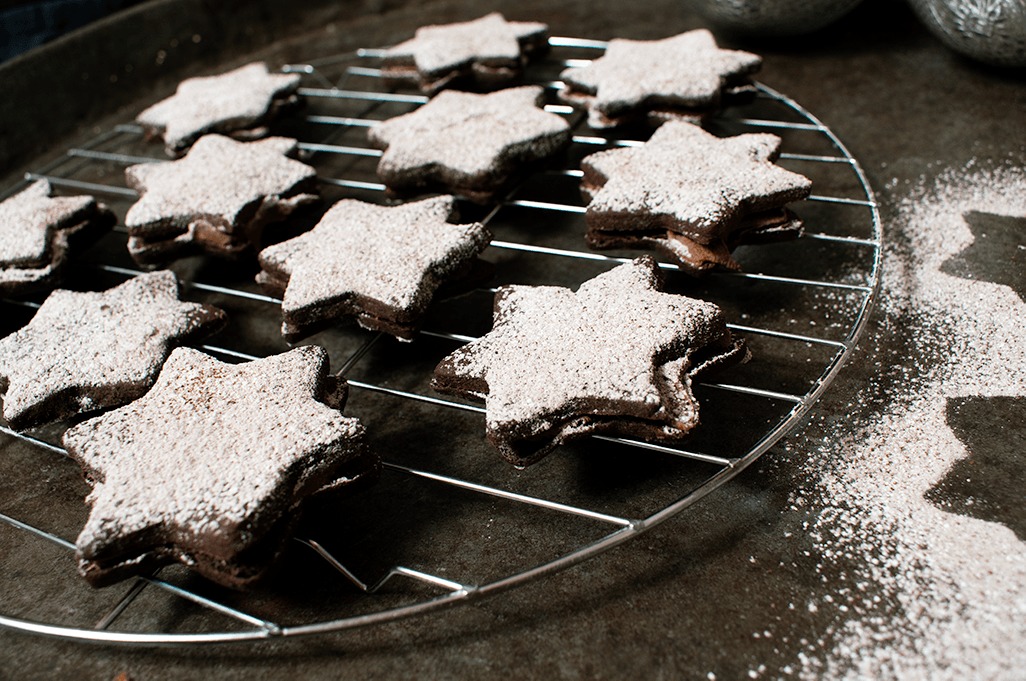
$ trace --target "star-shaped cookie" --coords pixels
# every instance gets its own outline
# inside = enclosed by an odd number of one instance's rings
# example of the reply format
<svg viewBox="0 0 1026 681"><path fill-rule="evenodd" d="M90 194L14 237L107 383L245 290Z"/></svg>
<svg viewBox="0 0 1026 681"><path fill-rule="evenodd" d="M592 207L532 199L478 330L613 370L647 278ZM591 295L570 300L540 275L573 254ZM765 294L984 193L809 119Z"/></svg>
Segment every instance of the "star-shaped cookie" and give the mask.
<svg viewBox="0 0 1026 681"><path fill-rule="evenodd" d="M682 119L695 122L718 109L725 100L751 91L749 76L761 67L761 58L757 55L741 51L719 49L710 31L699 29L660 40L648 41L617 39L610 41L605 54L587 66L568 68L560 75L566 86L560 95L568 101L585 105L589 111L589 124L595 128L607 128L627 123L646 120L657 125L667 120Z"/></svg>
<svg viewBox="0 0 1026 681"><path fill-rule="evenodd" d="M206 135L196 142L184 157L172 162L139 164L126 169L127 183L140 192L141 198L128 211L125 222L129 233L128 251L139 264L161 264L195 252L232 256L259 247L263 229L267 224L282 220L299 207L317 201L316 172L312 167L287 157L297 149L294 139L274 137L244 144L220 135Z"/></svg>
<svg viewBox="0 0 1026 681"><path fill-rule="evenodd" d="M283 335L291 341L336 318L350 315L366 328L384 331L401 339L412 340L435 292L444 281L469 271L477 256L490 242L490 233L479 223L459 225L448 222L455 216L455 197L441 196L396 206L381 206L348 199L335 204L312 231L263 250L259 257L262 270L256 280L282 298Z"/></svg>
<svg viewBox="0 0 1026 681"><path fill-rule="evenodd" d="M173 346L214 333L226 323L224 312L210 305L180 302L177 277L168 270L141 275L104 292L77 292L58 289L50 294L27 326L0 340L0 390L4 390L3 416L13 428L22 429L126 403L140 396L151 386Z"/></svg>
<svg viewBox="0 0 1026 681"><path fill-rule="evenodd" d="M176 560L223 585L242 588L260 577L280 551L309 496L335 490L374 470L376 462L365 450L363 428L357 420L341 415L345 387L328 374L328 355L321 347L305 346L272 357L236 365L223 363L195 350L180 347L172 353L153 388L141 398L121 408L82 423L66 431L62 443L81 464L93 488L87 499L92 509L76 544L80 573L93 585L101 586Z"/></svg>
<svg viewBox="0 0 1026 681"><path fill-rule="evenodd" d="M538 460L559 444L592 433L611 433L664 441L678 441L698 423L698 405L691 391L691 380L706 370L748 357L744 343L731 337L719 308L715 304L661 292L657 266L647 256L620 266L582 284L577 292L561 287L507 286L496 295L493 331L444 358L435 371L433 386L441 392L486 399L486 434L503 456L516 466L525 466Z"/></svg>
<svg viewBox="0 0 1026 681"><path fill-rule="evenodd" d="M519 77L528 58L548 49L548 26L535 22L508 22L500 13L494 12L472 21L440 25L425 26L418 29L414 37L387 50L382 59L382 66L385 76L393 79L417 81L424 92L434 93L444 88L459 85L466 85L478 90L493 90L508 84Z"/></svg>
<svg viewBox="0 0 1026 681"><path fill-rule="evenodd" d="M265 63L256 62L217 76L190 78L180 83L174 95L147 108L137 116L136 121L142 125L150 136L164 139L168 155L178 156L185 152L201 135L214 132L232 135L241 139L253 139L267 135L266 125L281 109L298 103L296 92L300 82L299 74L270 74Z"/></svg>
<svg viewBox="0 0 1026 681"><path fill-rule="evenodd" d="M717 267L740 269L730 251L741 243L757 243L799 236L802 222L784 205L810 195L811 180L773 164L779 153L780 138L770 134L748 134L721 139L687 122L669 122L659 128L645 145L613 149L593 154L582 159L582 191L589 200L586 215L588 244L596 248L642 247L659 249L674 258L686 271L695 274Z"/></svg>
<svg viewBox="0 0 1026 681"><path fill-rule="evenodd" d="M368 139L376 146L386 149L378 165L378 175L393 193L413 193L436 189L486 203L524 165L552 156L570 142L569 124L560 116L540 109L544 91L539 86L524 86L486 94L444 91L413 112L383 121L368 129Z"/></svg>
<svg viewBox="0 0 1026 681"><path fill-rule="evenodd" d="M0 295L17 295L50 287L58 280L71 251L86 246L111 228L117 222L114 213L90 196L52 197L50 183L39 179L20 192L0 203Z"/></svg>

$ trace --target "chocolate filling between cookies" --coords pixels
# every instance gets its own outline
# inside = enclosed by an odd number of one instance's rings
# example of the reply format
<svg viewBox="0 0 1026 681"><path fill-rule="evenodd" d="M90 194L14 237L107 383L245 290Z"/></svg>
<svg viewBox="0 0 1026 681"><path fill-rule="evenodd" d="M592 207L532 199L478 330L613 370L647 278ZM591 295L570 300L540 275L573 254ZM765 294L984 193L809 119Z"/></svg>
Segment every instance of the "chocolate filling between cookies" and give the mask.
<svg viewBox="0 0 1026 681"><path fill-rule="evenodd" d="M666 225L676 225L673 216L657 215L615 214L589 215L588 228L585 236L588 246L601 250L644 247L662 252L671 257L686 271L693 274L703 274L718 267L736 271L742 268L730 253L738 246L748 244L763 244L795 239L803 233L803 222L791 209L780 208L746 215L722 234L713 237L682 234ZM603 229L604 224L618 227L633 223L631 229Z"/></svg>

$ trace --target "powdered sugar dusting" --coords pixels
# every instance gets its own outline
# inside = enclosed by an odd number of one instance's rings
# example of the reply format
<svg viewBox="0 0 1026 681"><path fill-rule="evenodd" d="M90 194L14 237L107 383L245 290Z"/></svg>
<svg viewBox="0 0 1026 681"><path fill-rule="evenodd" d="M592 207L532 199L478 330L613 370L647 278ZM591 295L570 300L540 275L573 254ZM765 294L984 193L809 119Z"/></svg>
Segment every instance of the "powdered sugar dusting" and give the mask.
<svg viewBox="0 0 1026 681"><path fill-rule="evenodd" d="M586 189L592 196L587 213L590 228L607 227L600 222L605 215L617 216L624 213L645 216L631 224L614 223L611 228L618 230L650 229L654 224L691 237L702 243L709 243L723 237L748 213L774 208L809 195L811 184L810 179L772 164L781 140L769 134L748 134L720 139L689 123L669 122L658 129L649 141L640 147L613 149L592 154L582 161Z"/></svg>
<svg viewBox="0 0 1026 681"><path fill-rule="evenodd" d="M668 106L689 108L712 109L718 105L723 88L729 79L755 72L761 65L761 58L755 54L718 48L711 33L702 29L655 41L615 39L610 42L604 55L587 66L567 68L560 77L567 83L566 95L583 100L592 111L589 121L594 127L616 123L610 119L635 111Z"/></svg>
<svg viewBox="0 0 1026 681"><path fill-rule="evenodd" d="M142 394L151 385L173 344L212 332L224 324L225 314L212 306L179 301L177 279L170 270L143 274L105 292L53 291L27 326L0 340L0 383L7 386L3 407L4 417L17 427L25 427L127 402Z"/></svg>
<svg viewBox="0 0 1026 681"><path fill-rule="evenodd" d="M262 266L288 281L283 298L282 309L286 319L308 308L321 308L355 296L353 307L362 307L359 299L369 299L392 309L392 313L405 320L418 316L426 307L438 285L449 275L470 262L489 242L490 236L481 224L456 225L447 222L455 207L455 197L441 196L395 206L380 206L353 200L342 200L331 208L312 231L261 251L260 258Z"/></svg>
<svg viewBox="0 0 1026 681"><path fill-rule="evenodd" d="M538 86L524 86L484 95L451 91L442 92L416 111L387 120L368 129L368 137L373 144L386 148L378 167L378 174L388 186L399 186L427 178L455 185L486 182L495 185L494 175L505 175L515 164L548 157L569 142L569 126L565 118L538 108L543 91Z"/></svg>
<svg viewBox="0 0 1026 681"><path fill-rule="evenodd" d="M560 287L513 286L499 290L493 331L447 357L436 370L435 386L442 390L467 392L465 380L486 394L488 432L502 443L508 430L519 433L550 430L551 424L588 414L618 415L657 420L666 427L665 436L682 435L697 423L697 405L691 394L689 375L695 370L691 355L727 334L722 314L714 304L658 291L654 261L643 257L587 281L576 292ZM722 352L732 354L736 348L727 343Z"/></svg>
<svg viewBox="0 0 1026 681"><path fill-rule="evenodd" d="M386 66L393 60L411 57L422 76L428 77L438 75L472 61L481 61L488 64L507 64L518 66L521 55L520 40L531 36L546 33L547 25L535 22L507 22L500 13L491 13L476 20L451 24L425 26L418 29L414 38L387 50L385 58Z"/></svg>
<svg viewBox="0 0 1026 681"><path fill-rule="evenodd" d="M227 221L229 230L241 214L254 202L286 195L298 185L315 177L315 171L312 167L286 157L296 146L295 140L277 137L249 143L241 143L219 135L208 135L201 138L185 157L175 162L143 164L130 167L125 171L129 184L142 192L142 197L129 209L125 222L131 234L143 235L170 222L183 231L190 220L198 216L215 216Z"/></svg>
<svg viewBox="0 0 1026 681"><path fill-rule="evenodd" d="M137 121L161 132L170 153L184 149L205 132L231 132L252 126L269 114L275 100L284 99L296 91L300 82L299 74L270 74L265 63L252 63L229 72L215 76L186 79L179 84L176 94L149 107L138 115Z"/></svg>
<svg viewBox="0 0 1026 681"><path fill-rule="evenodd" d="M3 266L29 264L37 264L45 259L53 230L73 214L82 210L94 201L91 197L83 196L60 199L50 197L49 183L41 179L0 204L0 262Z"/></svg>
<svg viewBox="0 0 1026 681"><path fill-rule="evenodd" d="M965 279L945 273L943 265L974 241L963 216L970 211L1026 217L1026 175L1021 168L979 169L972 166L943 173L934 185L893 186L892 191L907 195L899 206L898 224L909 245L888 247L884 266L883 326L876 350L883 354L899 328L909 328L913 345L901 365L880 369L903 388L882 414L875 414L877 386L868 386L860 402L849 406L853 417L867 423L855 433L825 442L811 460L832 462L816 489L825 506L811 530L824 554L819 569L829 571L837 565L857 565L856 574L847 574L844 587L808 607L835 608L838 602L848 603L849 612L838 612L837 623L801 653L801 675L806 678L1020 678L1026 663L1026 545L1005 525L945 512L923 496L969 453L947 421L947 402L963 397L1026 396L1026 305L1010 287L986 281ZM875 591L873 599L859 595Z"/></svg>
<svg viewBox="0 0 1026 681"><path fill-rule="evenodd" d="M263 227L284 218L298 208L317 200L314 168L285 156L296 150L295 139L275 137L243 144L221 135L206 135L196 142L185 157L173 162L134 165L126 169L127 182L141 193L141 198L128 211L125 222L129 232L129 251L138 262L150 264L166 262L191 251L200 250L222 255L232 255L258 245Z"/></svg>
<svg viewBox="0 0 1026 681"><path fill-rule="evenodd" d="M120 541L150 543L133 548L141 554L170 542L177 544L185 556L198 550L227 560L260 538L254 527L259 510L286 511L325 483L324 474L353 457L361 445L362 425L319 401L328 362L324 349L308 345L280 355L239 365L225 364L194 350L181 348L172 353L155 387L140 400L67 430L63 444L90 473L95 485L88 499L93 510L76 543L83 561L98 560ZM132 535L155 529L162 534L139 538Z"/></svg>
<svg viewBox="0 0 1026 681"><path fill-rule="evenodd" d="M70 236L77 233L88 232L98 235L113 225L115 218L110 211L91 196L52 197L49 181L39 180L0 203L0 293L16 293L46 283L58 273L68 256Z"/></svg>

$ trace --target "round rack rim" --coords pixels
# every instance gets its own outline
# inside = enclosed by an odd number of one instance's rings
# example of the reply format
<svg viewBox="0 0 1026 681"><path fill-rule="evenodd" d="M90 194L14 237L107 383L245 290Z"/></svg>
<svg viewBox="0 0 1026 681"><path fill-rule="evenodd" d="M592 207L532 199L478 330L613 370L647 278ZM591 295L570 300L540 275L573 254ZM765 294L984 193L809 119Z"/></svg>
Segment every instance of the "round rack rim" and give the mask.
<svg viewBox="0 0 1026 681"><path fill-rule="evenodd" d="M549 561L480 585L449 584L445 593L410 604L384 609L373 613L283 627L245 614L237 619L244 619L252 627L240 630L193 633L145 632L93 629L32 621L0 614L0 627L31 634L81 642L148 647L251 642L345 631L422 614L496 594L549 574L569 568L623 543L679 514L739 474L797 426L832 382L851 355L865 330L879 295L882 263L882 229L876 197L860 164L836 135L814 115L792 99L761 83L755 83L759 92L801 116L810 129L826 137L854 173L865 200L851 201L868 208L872 222L872 238L860 240L874 249L866 285L857 287L863 294L856 318L843 341L830 342L839 348L810 389L796 401L788 414L777 423L742 457L726 460L720 471L674 502L643 518L629 520L604 536ZM553 36L552 46L586 49L603 49L605 42ZM331 59L376 57L376 50L362 50L310 62L314 64ZM61 449L42 441L0 426L0 433L26 440L38 446ZM45 533L0 513L0 520L37 534ZM177 588L153 578L138 578L144 583L156 583L173 590ZM291 65L286 70L295 71L304 68ZM203 598L190 594L184 597L194 600ZM55 537L48 536L51 541L67 543ZM315 551L319 546L303 541ZM315 66L307 66L308 72L315 71ZM31 177L45 176L45 171ZM600 259L617 260L600 255Z"/></svg>

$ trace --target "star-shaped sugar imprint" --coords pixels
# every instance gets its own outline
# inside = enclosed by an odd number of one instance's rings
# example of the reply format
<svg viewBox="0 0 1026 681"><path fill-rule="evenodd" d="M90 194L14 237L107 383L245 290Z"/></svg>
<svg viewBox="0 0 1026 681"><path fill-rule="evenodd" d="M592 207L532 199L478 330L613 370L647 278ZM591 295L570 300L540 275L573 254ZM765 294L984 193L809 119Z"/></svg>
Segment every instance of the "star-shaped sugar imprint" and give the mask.
<svg viewBox="0 0 1026 681"><path fill-rule="evenodd" d="M720 49L709 30L699 29L660 40L644 41L617 39L610 41L604 55L586 66L568 68L560 75L567 87L560 93L566 100L586 105L589 110L589 124L596 128L606 128L649 117L656 123L677 118L695 121L719 108L725 95L729 96L752 87L747 77L761 67L761 57L747 52Z"/></svg>
<svg viewBox="0 0 1026 681"><path fill-rule="evenodd" d="M377 463L366 451L362 424L341 414L345 386L328 374L328 355L321 347L305 346L274 356L237 365L223 363L196 350L181 347L172 353L153 388L138 400L67 430L62 441L71 455L80 462L93 488L87 499L92 511L76 543L80 574L95 585L103 585L170 561L179 561L218 583L239 588L258 579L281 549L307 499L322 491L333 491L374 469Z"/></svg>
<svg viewBox="0 0 1026 681"><path fill-rule="evenodd" d="M114 214L91 196L51 197L52 188L47 180L39 180L0 203L0 295L20 294L51 286L60 275L71 251L87 245L112 227L116 220Z"/></svg>
<svg viewBox="0 0 1026 681"><path fill-rule="evenodd" d="M4 389L3 416L13 428L22 429L129 402L143 394L152 384L173 346L213 333L225 324L225 314L213 306L179 301L178 279L170 270L143 274L104 292L77 292L58 289L49 295L27 326L0 340L0 389Z"/></svg>
<svg viewBox="0 0 1026 681"><path fill-rule="evenodd" d="M139 164L126 169L127 183L140 192L141 198L128 211L125 222L129 233L129 251L140 264L160 264L191 253L202 252L231 256L259 247L262 231L267 224L282 220L298 208L316 201L316 173L314 168L286 156L296 151L298 143L294 139L275 137L244 143L219 135L206 135L199 140L182 159L171 162Z"/></svg>
<svg viewBox="0 0 1026 681"><path fill-rule="evenodd" d="M794 237L801 233L801 222L784 204L807 197L811 191L810 179L773 164L779 153L780 138L770 134L748 134L721 139L692 124L672 121L659 128L645 145L607 150L583 158L582 192L591 199L586 212L589 244L597 248L639 247L656 248L675 258L682 268L696 274L717 266L740 269L729 252L740 243L755 243Z"/></svg>
<svg viewBox="0 0 1026 681"><path fill-rule="evenodd" d="M966 279L988 281L1010 287L1022 300L1026 301L1026 216L1010 216L970 210L963 217L973 236L972 242L963 250L942 263L940 271Z"/></svg>
<svg viewBox="0 0 1026 681"><path fill-rule="evenodd" d="M168 154L177 156L184 152L203 134L216 132L251 139L265 135L268 130L264 126L282 107L297 103L296 91L300 82L299 74L270 74L265 63L256 62L217 76L191 78L181 81L174 95L151 106L140 113L136 119L151 135L164 140Z"/></svg>
<svg viewBox="0 0 1026 681"><path fill-rule="evenodd" d="M520 75L523 65L530 56L548 48L548 26L537 22L509 22L499 13L491 13L472 21L420 27L416 32L415 37L386 50L381 62L385 75L392 78L417 80L423 91L433 93L451 85L466 84L480 89L491 90L509 83Z"/></svg>
<svg viewBox="0 0 1026 681"><path fill-rule="evenodd" d="M680 441L698 422L698 405L690 389L695 376L716 366L746 359L748 353L742 341L733 339L717 305L661 291L656 263L645 256L584 282L576 292L560 287L512 286L501 288L496 298L493 330L443 359L436 369L433 386L441 392L485 398L487 436L507 460L520 467L536 461L560 443L592 433L611 433L665 441Z"/></svg>
<svg viewBox="0 0 1026 681"><path fill-rule="evenodd" d="M1026 541L1026 520L1022 513L1022 488L1020 482L1023 470L1022 452L1026 446L1026 395L1006 395L1002 396L969 396L947 399L946 417L949 427L966 448L967 457L954 462L944 475L924 494L924 498L945 511L1003 524L1013 531L1021 541Z"/></svg>
<svg viewBox="0 0 1026 681"><path fill-rule="evenodd" d="M391 191L403 193L435 189L485 202L525 165L554 155L570 142L569 124L561 116L542 110L543 89L537 86L524 86L486 94L444 91L413 112L383 121L368 129L370 143L385 149L378 166L378 175Z"/></svg>
<svg viewBox="0 0 1026 681"><path fill-rule="evenodd" d="M402 339L412 339L435 292L444 281L469 270L475 259L490 241L490 233L479 223L460 225L449 223L455 213L455 197L441 196L395 206L381 206L348 199L335 204L312 231L263 250L259 257L262 271L256 279L275 293L282 295L283 335L292 341L309 330L339 317L352 316L364 327L388 332Z"/></svg>

